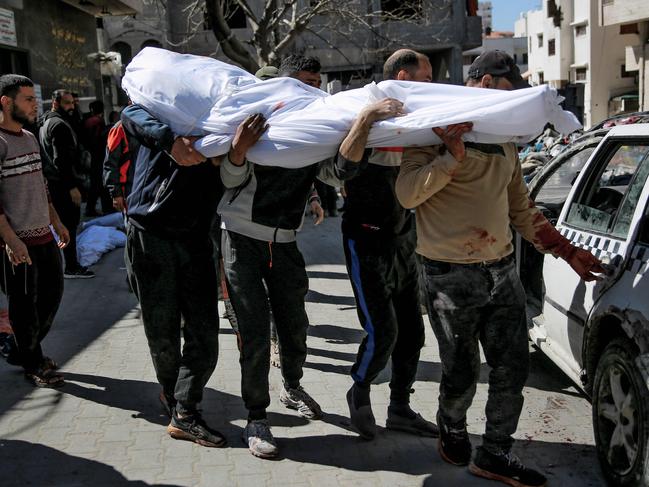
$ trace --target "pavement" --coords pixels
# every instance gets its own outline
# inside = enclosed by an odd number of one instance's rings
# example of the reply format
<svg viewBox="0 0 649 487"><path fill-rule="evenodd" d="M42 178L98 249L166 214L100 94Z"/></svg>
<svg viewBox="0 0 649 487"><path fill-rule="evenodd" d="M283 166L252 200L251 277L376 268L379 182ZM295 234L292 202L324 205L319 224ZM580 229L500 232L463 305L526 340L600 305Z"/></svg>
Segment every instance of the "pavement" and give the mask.
<svg viewBox="0 0 649 487"><path fill-rule="evenodd" d="M26 383L19 369L0 362L0 486L200 486L369 486L446 486L487 487L501 484L473 477L467 470L443 463L437 452L437 440L388 431L382 428L374 442L361 441L350 429L345 394L350 385L349 371L363 333L357 322L355 303L345 269L339 229L340 218L330 218L317 228L307 221L298 241L306 260L310 282L307 309L311 324L303 385L320 403L326 415L322 421L306 421L278 403L281 381L279 369L271 369L272 403L268 415L281 451L280 459L270 461L252 457L240 438L247 416L240 397L240 375L235 337L226 320L221 321L219 362L205 392L202 408L205 419L228 437L228 448L212 449L172 439L165 432L167 421L157 401L159 391L134 297L127 291L122 250L112 251L95 266L96 279L67 281L63 303L53 328L43 348L60 363L68 384L59 390L37 389ZM532 371L524 392L525 401L514 448L526 463L544 472L551 487L605 486L597 461L592 430L590 404L565 376L539 352L531 348ZM425 417L434 420L441 368L434 334L427 325L426 345L423 351L411 406ZM473 446L479 445L484 428L488 367L483 363L477 394L467 417ZM386 422L390 371L385 369L372 388L372 405L380 427Z"/></svg>

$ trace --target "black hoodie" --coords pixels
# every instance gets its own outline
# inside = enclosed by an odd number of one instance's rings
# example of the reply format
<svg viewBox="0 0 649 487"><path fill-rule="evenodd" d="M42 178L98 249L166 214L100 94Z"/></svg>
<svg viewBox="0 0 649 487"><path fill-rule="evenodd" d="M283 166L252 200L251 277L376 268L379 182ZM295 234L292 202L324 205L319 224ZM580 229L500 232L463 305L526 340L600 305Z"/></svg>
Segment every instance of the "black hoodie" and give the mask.
<svg viewBox="0 0 649 487"><path fill-rule="evenodd" d="M57 111L50 111L42 116L39 132L39 139L42 150L43 172L50 186L68 190L81 186L81 179L78 175L77 171L81 164L81 152L77 137L72 127L62 114Z"/></svg>

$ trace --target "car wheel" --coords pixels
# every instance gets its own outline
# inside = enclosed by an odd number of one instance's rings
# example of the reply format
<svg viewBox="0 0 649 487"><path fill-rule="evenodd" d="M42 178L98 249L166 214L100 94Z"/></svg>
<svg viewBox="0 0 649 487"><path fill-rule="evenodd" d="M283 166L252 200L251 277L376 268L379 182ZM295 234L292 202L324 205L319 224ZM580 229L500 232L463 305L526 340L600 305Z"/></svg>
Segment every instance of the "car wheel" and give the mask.
<svg viewBox="0 0 649 487"><path fill-rule="evenodd" d="M593 425L598 456L604 475L611 484L618 486L649 486L648 460L647 456L649 436L649 391L634 362L639 352L634 343L627 339L616 339L606 347L599 361L595 376L593 392Z"/></svg>

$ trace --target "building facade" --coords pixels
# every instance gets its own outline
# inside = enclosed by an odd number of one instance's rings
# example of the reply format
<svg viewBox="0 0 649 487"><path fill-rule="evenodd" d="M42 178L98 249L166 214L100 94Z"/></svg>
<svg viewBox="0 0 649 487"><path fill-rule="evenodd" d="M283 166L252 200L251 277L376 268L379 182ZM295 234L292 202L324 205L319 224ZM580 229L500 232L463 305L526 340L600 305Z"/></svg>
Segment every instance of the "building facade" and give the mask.
<svg viewBox="0 0 649 487"><path fill-rule="evenodd" d="M139 0L111 1L106 0L101 6L82 6L79 1L47 0L0 0L0 64L2 73L17 73L30 77L37 85L37 92L47 103L54 89L66 88L79 94L82 99L89 100L103 96L103 80L97 54L99 50L97 30L97 18L114 13L136 13Z"/></svg>
<svg viewBox="0 0 649 487"><path fill-rule="evenodd" d="M479 55L488 50L498 50L503 51L510 55L514 60L523 74L528 71L528 47L527 38L523 37L514 37L514 32L493 32L489 35L483 37L481 46L463 52L463 75L466 80L470 66Z"/></svg>
<svg viewBox="0 0 649 487"><path fill-rule="evenodd" d="M407 47L419 50L430 56L436 81L462 83L462 51L481 44L481 18L470 14L466 0L422 0L413 3L412 15L406 20L397 20L388 12L402 8L402 2L387 0L361 0L349 3L360 12L382 12L366 18L371 27L346 33L337 28L330 28L332 22L342 24L346 19L316 19L310 26L312 32L300 34L293 43L293 51L319 57L323 67L323 81L345 88L352 88L373 80L380 80L384 59L397 48ZM156 45L179 52L210 56L226 62L231 62L220 49L204 11L187 9L193 0L179 0L162 2L155 0L145 0L143 14L129 17L107 19L104 28L108 49L120 52L125 63L146 45ZM243 39L250 38L251 32L245 16L235 11L228 21L233 33ZM267 3L262 0L250 0L249 5L258 11Z"/></svg>
<svg viewBox="0 0 649 487"><path fill-rule="evenodd" d="M600 21L600 0L544 0L541 10L526 12L515 24L515 36L527 38L530 80L533 85L546 83L558 89L566 98L566 108L574 112L583 122L587 128L614 114L638 110L638 76L626 68L625 46L641 44L638 29L629 28L624 25L603 25Z"/></svg>
<svg viewBox="0 0 649 487"><path fill-rule="evenodd" d="M482 32L487 33L489 29L489 31L493 30L493 7L491 1L482 1L478 3L478 16L480 16L482 20Z"/></svg>
<svg viewBox="0 0 649 487"><path fill-rule="evenodd" d="M649 3L645 0L599 0L599 16L601 25L605 27L618 27L622 30L636 32L638 36L624 36L625 52L625 70L637 76L639 93L639 109L645 111L649 111Z"/></svg>

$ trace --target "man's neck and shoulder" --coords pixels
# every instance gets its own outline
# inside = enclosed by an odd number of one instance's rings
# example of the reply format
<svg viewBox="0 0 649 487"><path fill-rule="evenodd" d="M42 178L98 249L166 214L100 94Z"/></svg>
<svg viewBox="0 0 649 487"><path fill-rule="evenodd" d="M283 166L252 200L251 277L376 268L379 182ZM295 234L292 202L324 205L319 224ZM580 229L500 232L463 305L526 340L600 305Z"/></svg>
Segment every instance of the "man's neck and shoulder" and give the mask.
<svg viewBox="0 0 649 487"><path fill-rule="evenodd" d="M30 150L33 152L38 150L38 144L33 134L18 124L13 124L4 122L0 124L0 159L3 163L5 160L12 151L24 152L26 150ZM17 154L21 155L25 154Z"/></svg>

